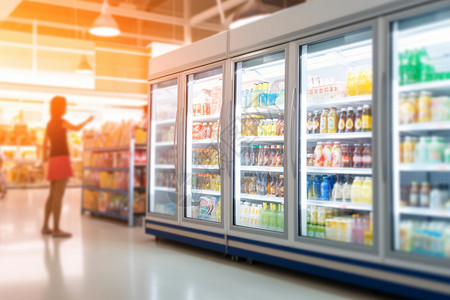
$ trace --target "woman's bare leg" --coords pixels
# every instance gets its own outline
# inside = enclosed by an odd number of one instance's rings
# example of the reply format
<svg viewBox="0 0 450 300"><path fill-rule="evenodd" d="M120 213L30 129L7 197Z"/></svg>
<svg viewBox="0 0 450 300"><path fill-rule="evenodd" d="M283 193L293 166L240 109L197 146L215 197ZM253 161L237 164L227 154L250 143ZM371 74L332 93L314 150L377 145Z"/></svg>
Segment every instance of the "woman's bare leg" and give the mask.
<svg viewBox="0 0 450 300"><path fill-rule="evenodd" d="M44 223L43 228L42 226L41 232L44 234L50 234L51 232L51 230L48 225L49 219L53 209L53 198L55 186L54 181L50 181L49 195L46 202L45 206Z"/></svg>
<svg viewBox="0 0 450 300"><path fill-rule="evenodd" d="M69 237L72 235L69 233L65 232L61 230L59 226L62 207L62 202L66 186L68 179L63 179L59 180L56 180L55 183L56 184L55 193L53 197L53 210L54 228L51 234L55 237Z"/></svg>

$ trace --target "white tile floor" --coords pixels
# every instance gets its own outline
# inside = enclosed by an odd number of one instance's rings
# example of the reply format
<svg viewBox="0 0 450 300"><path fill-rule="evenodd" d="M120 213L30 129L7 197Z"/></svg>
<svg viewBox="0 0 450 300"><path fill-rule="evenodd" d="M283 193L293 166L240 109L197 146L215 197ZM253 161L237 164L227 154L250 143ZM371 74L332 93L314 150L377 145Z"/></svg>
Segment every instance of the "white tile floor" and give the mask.
<svg viewBox="0 0 450 300"><path fill-rule="evenodd" d="M157 241L144 233L143 227L129 229L126 224L80 214L80 189L68 189L64 201L62 228L75 234L71 239L54 239L48 236L42 236L39 232L43 216L43 207L47 193L45 189L34 190L10 190L7 199L0 201L0 299L43 299L47 300L72 299L196 299L350 299L385 299L387 295L377 295L370 291L262 264L248 265L244 263L236 263L220 254L168 241Z"/></svg>

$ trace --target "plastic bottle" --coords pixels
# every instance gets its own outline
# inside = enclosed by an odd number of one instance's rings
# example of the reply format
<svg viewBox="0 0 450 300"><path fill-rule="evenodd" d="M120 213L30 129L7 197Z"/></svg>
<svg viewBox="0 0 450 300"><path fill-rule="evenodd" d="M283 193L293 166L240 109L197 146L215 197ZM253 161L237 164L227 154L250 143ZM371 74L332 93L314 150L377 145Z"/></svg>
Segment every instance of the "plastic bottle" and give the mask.
<svg viewBox="0 0 450 300"><path fill-rule="evenodd" d="M432 101L431 97L431 93L426 91L422 91L418 100L418 122L430 122L431 120L431 105L432 105L431 101Z"/></svg>
<svg viewBox="0 0 450 300"><path fill-rule="evenodd" d="M429 197L430 205L429 203L430 209L437 210L441 210L443 206L442 195L439 186L435 185L436 186L433 186L430 192Z"/></svg>
<svg viewBox="0 0 450 300"><path fill-rule="evenodd" d="M367 204L372 204L373 200L372 180L372 178L370 177L366 177L363 182L361 190L362 201L360 202Z"/></svg>
<svg viewBox="0 0 450 300"><path fill-rule="evenodd" d="M352 167L355 168L361 168L362 166L362 148L360 144L355 144L354 147L354 151L352 157Z"/></svg>
<svg viewBox="0 0 450 300"><path fill-rule="evenodd" d="M338 133L344 133L346 128L347 115L347 111L346 108L342 108L340 114L339 113L338 129Z"/></svg>
<svg viewBox="0 0 450 300"><path fill-rule="evenodd" d="M415 182L415 181L411 183L411 187L409 197L409 205L415 207L419 206L420 196L419 191L419 187L418 182Z"/></svg>
<svg viewBox="0 0 450 300"><path fill-rule="evenodd" d="M307 117L307 133L310 134L312 133L313 129L313 122L314 114L310 112L308 112Z"/></svg>
<svg viewBox="0 0 450 300"><path fill-rule="evenodd" d="M330 184L328 176L324 176L321 185L321 200L329 201L330 199Z"/></svg>
<svg viewBox="0 0 450 300"><path fill-rule="evenodd" d="M355 132L359 132L363 131L363 109L360 105L358 108L357 106L357 112L355 118Z"/></svg>
<svg viewBox="0 0 450 300"><path fill-rule="evenodd" d="M414 160L417 163L427 163L428 161L428 150L427 137L425 136L421 136L419 142L415 147Z"/></svg>
<svg viewBox="0 0 450 300"><path fill-rule="evenodd" d="M351 202L354 203L361 203L361 193L362 181L360 177L358 175L354 180L351 187Z"/></svg>
<svg viewBox="0 0 450 300"><path fill-rule="evenodd" d="M277 226L276 226L279 231L283 232L284 230L284 205L280 204L279 207L277 219Z"/></svg>
<svg viewBox="0 0 450 300"><path fill-rule="evenodd" d="M315 110L314 113L313 124L313 128L312 132L313 134L317 134L320 133L320 114L319 110Z"/></svg>
<svg viewBox="0 0 450 300"><path fill-rule="evenodd" d="M325 159L323 151L323 144L322 142L318 142L314 150L314 166L319 167L323 167Z"/></svg>
<svg viewBox="0 0 450 300"><path fill-rule="evenodd" d="M427 182L422 182L421 187L420 193L420 197L419 204L420 202L420 207L427 208L429 208L430 204L430 184Z"/></svg>
<svg viewBox="0 0 450 300"><path fill-rule="evenodd" d="M346 127L345 132L354 132L355 130L354 124L355 122L355 114L353 109L354 108L350 106L348 109L346 121Z"/></svg>
<svg viewBox="0 0 450 300"><path fill-rule="evenodd" d="M320 117L320 132L321 134L325 134L328 133L328 121L329 109L323 109L322 113Z"/></svg>
<svg viewBox="0 0 450 300"><path fill-rule="evenodd" d="M428 146L428 162L431 163L440 163L444 161L445 141L446 140L442 138L437 136L433 136L431 140L431 142Z"/></svg>
<svg viewBox="0 0 450 300"><path fill-rule="evenodd" d="M372 131L372 111L370 105L367 104L363 106L362 117L362 131L364 132L368 132Z"/></svg>
<svg viewBox="0 0 450 300"><path fill-rule="evenodd" d="M365 144L362 152L362 167L365 168L371 168L372 166L372 157L371 144L367 144L369 143Z"/></svg>
<svg viewBox="0 0 450 300"><path fill-rule="evenodd" d="M323 150L324 162L324 166L327 167L331 167L332 165L332 157L331 142L327 142L324 147Z"/></svg>
<svg viewBox="0 0 450 300"><path fill-rule="evenodd" d="M414 154L415 152L414 145L412 137L408 136L406 136L403 145L403 163L414 163Z"/></svg>
<svg viewBox="0 0 450 300"><path fill-rule="evenodd" d="M315 180L313 182L313 189L314 195L313 199L317 200L321 199L321 178L320 176L316 176Z"/></svg>
<svg viewBox="0 0 450 300"><path fill-rule="evenodd" d="M327 132L330 133L337 133L338 127L338 117L336 111L337 110L336 107L332 107L328 115L328 120L327 125L328 127Z"/></svg>
<svg viewBox="0 0 450 300"><path fill-rule="evenodd" d="M267 202L264 202L261 216L261 228L266 229L268 228L268 222L269 212Z"/></svg>
<svg viewBox="0 0 450 300"><path fill-rule="evenodd" d="M348 176L347 179L343 186L342 190L343 200L345 202L351 202L352 194L352 185Z"/></svg>
<svg viewBox="0 0 450 300"><path fill-rule="evenodd" d="M331 150L332 154L332 167L343 167L342 151L341 147L340 142L334 142L334 144Z"/></svg>
<svg viewBox="0 0 450 300"><path fill-rule="evenodd" d="M334 185L332 194L333 196L333 201L342 202L343 200L343 184L342 184L339 179Z"/></svg>

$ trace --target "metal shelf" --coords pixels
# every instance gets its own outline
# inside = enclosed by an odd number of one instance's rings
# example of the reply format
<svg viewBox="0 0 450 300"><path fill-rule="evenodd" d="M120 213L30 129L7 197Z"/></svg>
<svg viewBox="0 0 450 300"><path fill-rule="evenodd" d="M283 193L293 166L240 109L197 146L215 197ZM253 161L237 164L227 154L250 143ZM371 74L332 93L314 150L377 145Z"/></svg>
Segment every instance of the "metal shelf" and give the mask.
<svg viewBox="0 0 450 300"><path fill-rule="evenodd" d="M129 171L129 168L127 167L98 167L87 166L83 167L84 170L88 170L103 171L111 172L114 171Z"/></svg>
<svg viewBox="0 0 450 300"><path fill-rule="evenodd" d="M83 189L88 190L96 191L101 192L106 192L110 193L123 194L128 195L128 190L112 189L107 188L93 187L87 186L83 186Z"/></svg>
<svg viewBox="0 0 450 300"><path fill-rule="evenodd" d="M161 147L174 146L174 143L170 141L171 142L157 142L154 144L156 148L157 147Z"/></svg>
<svg viewBox="0 0 450 300"><path fill-rule="evenodd" d="M128 217L111 213L98 211L97 210L93 210L85 208L82 208L82 212L89 212L93 214L104 216L117 219L128 221Z"/></svg>
<svg viewBox="0 0 450 300"><path fill-rule="evenodd" d="M253 200L267 202L279 203L284 204L284 198L282 197L269 196L254 194L240 194L240 198L243 199Z"/></svg>
<svg viewBox="0 0 450 300"><path fill-rule="evenodd" d="M427 90L437 91L448 92L450 91L450 80L441 80L439 81L435 81L419 83L407 85L399 86L398 89L399 92L409 92Z"/></svg>
<svg viewBox="0 0 450 300"><path fill-rule="evenodd" d="M192 141L192 145L198 145L217 144L217 139L204 139L202 140L194 140Z"/></svg>
<svg viewBox="0 0 450 300"><path fill-rule="evenodd" d="M219 166L217 165L192 165L192 169L210 170L219 170Z"/></svg>
<svg viewBox="0 0 450 300"><path fill-rule="evenodd" d="M194 194L201 194L208 195L221 196L221 192L220 191L210 190L193 189L191 189L191 192Z"/></svg>
<svg viewBox="0 0 450 300"><path fill-rule="evenodd" d="M371 175L372 173L372 169L370 168L343 168L323 167L307 167L306 170L309 173L317 173L338 174L345 174L364 175Z"/></svg>
<svg viewBox="0 0 450 300"><path fill-rule="evenodd" d="M450 164L431 164L433 163L425 164L413 163L411 164L400 164L399 166L399 170L405 172L446 172L450 171Z"/></svg>
<svg viewBox="0 0 450 300"><path fill-rule="evenodd" d="M241 114L257 114L276 115L284 112L284 106L275 106L277 105L273 106L253 107L246 108L242 108L241 110Z"/></svg>
<svg viewBox="0 0 450 300"><path fill-rule="evenodd" d="M356 132L352 133L339 133L319 134L308 134L307 136L307 140L309 141L328 140L349 139L371 139L372 137L372 132Z"/></svg>
<svg viewBox="0 0 450 300"><path fill-rule="evenodd" d="M280 173L284 173L284 168L282 167L263 166L241 166L240 169L240 171L257 172L265 172Z"/></svg>
<svg viewBox="0 0 450 300"><path fill-rule="evenodd" d="M445 218L450 219L450 210L446 210L442 209L443 210L433 210L428 208L414 207L400 207L399 211L400 213L401 214L419 216L430 217L434 217Z"/></svg>
<svg viewBox="0 0 450 300"><path fill-rule="evenodd" d="M154 189L155 191L166 192L176 192L176 188L166 187L155 186Z"/></svg>
<svg viewBox="0 0 450 300"><path fill-rule="evenodd" d="M307 102L307 106L308 110L318 109L323 108L327 108L337 106L335 107L342 106L347 106L351 105L356 106L360 105L359 106L366 104L371 103L372 99L372 94L367 95L351 96L349 97L337 98L321 100L308 100Z"/></svg>
<svg viewBox="0 0 450 300"><path fill-rule="evenodd" d="M399 132L413 132L424 131L428 132L433 131L439 131L450 130L450 121L444 121L442 122L435 122L419 123L403 124L399 125Z"/></svg>
<svg viewBox="0 0 450 300"><path fill-rule="evenodd" d="M165 119L167 120L155 121L155 124L156 126L165 125L175 124L175 121L177 120L173 119Z"/></svg>
<svg viewBox="0 0 450 300"><path fill-rule="evenodd" d="M205 122L216 121L220 119L220 115L218 114L214 115L205 115L192 117L192 122Z"/></svg>
<svg viewBox="0 0 450 300"><path fill-rule="evenodd" d="M241 136L237 139L242 143L256 144L259 143L284 143L284 136Z"/></svg>
<svg viewBox="0 0 450 300"><path fill-rule="evenodd" d="M175 169L175 165L165 164L157 164L153 167L155 167L155 169Z"/></svg>
<svg viewBox="0 0 450 300"><path fill-rule="evenodd" d="M307 205L321 206L326 207L338 208L343 209L349 209L365 211L372 211L372 205L370 204L355 203L347 202L337 202L331 201L311 200L307 200Z"/></svg>

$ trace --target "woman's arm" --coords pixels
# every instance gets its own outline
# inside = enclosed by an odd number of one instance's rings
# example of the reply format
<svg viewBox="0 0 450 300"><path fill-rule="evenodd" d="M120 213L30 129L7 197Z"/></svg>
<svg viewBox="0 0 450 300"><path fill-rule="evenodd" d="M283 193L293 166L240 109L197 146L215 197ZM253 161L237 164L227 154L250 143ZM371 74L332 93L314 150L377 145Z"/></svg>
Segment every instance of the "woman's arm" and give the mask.
<svg viewBox="0 0 450 300"><path fill-rule="evenodd" d="M63 120L63 127L66 129L74 131L78 131L82 129L84 127L95 118L92 116L91 116L83 122L77 125L72 124L65 120Z"/></svg>

